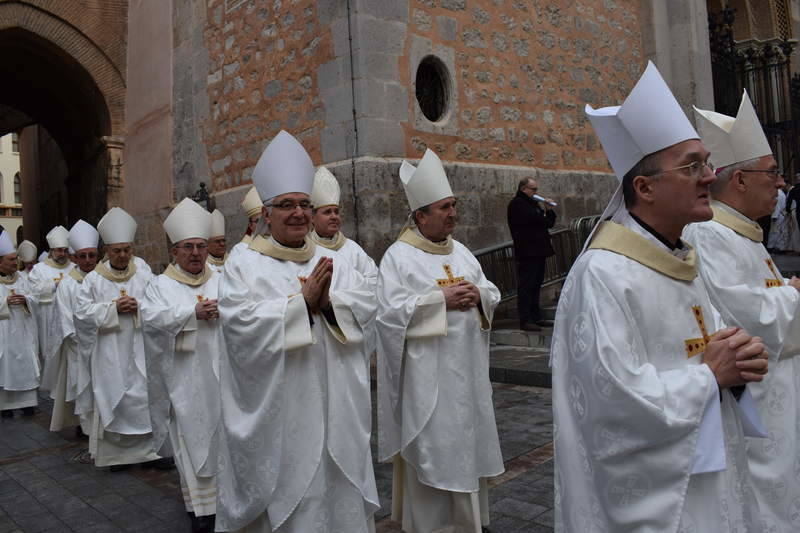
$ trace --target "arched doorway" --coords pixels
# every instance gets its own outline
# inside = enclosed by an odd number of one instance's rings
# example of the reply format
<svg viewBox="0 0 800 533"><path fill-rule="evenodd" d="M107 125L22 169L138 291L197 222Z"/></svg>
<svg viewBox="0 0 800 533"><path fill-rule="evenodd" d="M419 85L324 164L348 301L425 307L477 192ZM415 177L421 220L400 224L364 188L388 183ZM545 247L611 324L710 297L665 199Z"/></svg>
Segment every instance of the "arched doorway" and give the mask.
<svg viewBox="0 0 800 533"><path fill-rule="evenodd" d="M68 15L49 12L24 2L0 3L0 79L5 80L0 86L0 134L21 130L20 143L24 236L40 245L44 243L44 234L55 224L71 225L80 217L95 224L110 204L115 205L116 189L122 185L121 158L123 143L125 83L120 70L104 51L73 21L63 19Z"/></svg>

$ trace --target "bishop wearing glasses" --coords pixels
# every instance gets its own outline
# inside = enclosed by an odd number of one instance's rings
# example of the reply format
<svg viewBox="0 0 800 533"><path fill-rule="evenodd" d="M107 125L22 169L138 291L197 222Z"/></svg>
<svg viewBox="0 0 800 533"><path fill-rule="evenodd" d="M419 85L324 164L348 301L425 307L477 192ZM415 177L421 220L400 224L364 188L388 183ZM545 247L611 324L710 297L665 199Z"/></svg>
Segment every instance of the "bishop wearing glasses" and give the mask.
<svg viewBox="0 0 800 533"><path fill-rule="evenodd" d="M375 318L377 303L369 282L340 256L331 259L328 249L315 244L308 236L312 213L311 194L315 171L311 158L295 138L282 130L268 145L254 169L253 181L264 204L261 211L271 234L255 236L247 248L240 249L228 259L220 286L219 309L227 355L223 355L220 366L222 422L216 529L227 531L305 533L318 530L363 533L374 531L373 514L379 507L370 451L371 420L369 358L363 337Z"/></svg>
<svg viewBox="0 0 800 533"><path fill-rule="evenodd" d="M53 365L57 371L55 385L51 391L51 397L54 401L50 431L58 431L66 427L79 425L86 435L90 434L93 403L91 384L91 368L87 361L82 360L79 355L74 319L76 301L84 279L88 273L94 270L98 260L98 246L99 234L95 228L83 220L79 220L70 228L68 239L70 247L74 249L77 266L59 283L55 298L55 311L50 334L55 342L55 351Z"/></svg>
<svg viewBox="0 0 800 533"><path fill-rule="evenodd" d="M736 118L695 108L698 128L703 142L711 152L710 159L717 168L717 180L711 185L713 220L687 226L683 237L695 247L700 258L699 271L708 288L712 302L726 323L738 325L761 337L770 355L771 370L762 382L748 385L758 404L760 414L768 432L768 438L749 439L748 460L766 531L796 531L797 527L794 499L800 492L800 481L796 474L800 406L797 381L800 349L800 280L783 278L762 243L762 230L755 220L772 212L776 204L778 192L785 184L750 99L744 93Z"/></svg>

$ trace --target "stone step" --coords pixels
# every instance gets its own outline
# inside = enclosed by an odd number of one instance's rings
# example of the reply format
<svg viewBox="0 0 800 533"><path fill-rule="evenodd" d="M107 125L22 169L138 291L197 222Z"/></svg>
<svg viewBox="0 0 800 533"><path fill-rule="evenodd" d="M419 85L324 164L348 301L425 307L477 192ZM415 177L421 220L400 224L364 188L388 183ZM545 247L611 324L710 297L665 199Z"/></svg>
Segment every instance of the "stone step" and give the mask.
<svg viewBox="0 0 800 533"><path fill-rule="evenodd" d="M549 365L549 350L545 348L539 348L504 346L491 346L490 351L490 380L494 382L551 388L551 373Z"/></svg>
<svg viewBox="0 0 800 533"><path fill-rule="evenodd" d="M491 345L508 346L512 346L530 348L549 349L551 343L552 333L552 328L545 328L540 332L530 332L517 329L493 329L491 333L490 339Z"/></svg>

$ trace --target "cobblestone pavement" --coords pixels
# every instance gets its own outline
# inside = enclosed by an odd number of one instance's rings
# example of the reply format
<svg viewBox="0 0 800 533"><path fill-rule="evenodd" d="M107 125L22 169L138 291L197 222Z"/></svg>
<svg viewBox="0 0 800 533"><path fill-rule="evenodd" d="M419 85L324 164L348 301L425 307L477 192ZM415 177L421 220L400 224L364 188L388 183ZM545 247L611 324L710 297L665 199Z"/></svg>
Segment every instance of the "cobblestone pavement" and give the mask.
<svg viewBox="0 0 800 533"><path fill-rule="evenodd" d="M181 498L177 471L164 472L134 467L126 471L112 473L85 463L86 440L78 439L71 429L56 433L48 431L51 407L50 400L41 397L37 415L28 419L15 410L15 419L0 419L0 533L71 532L137 532L158 533L189 531L189 524ZM494 401L506 472L490 481L491 528L494 533L537 532L552 531L553 484L552 461L552 422L550 389L494 384ZM401 527L387 517L391 508L391 465L376 464L375 469L382 507L376 517L378 533L399 532Z"/></svg>

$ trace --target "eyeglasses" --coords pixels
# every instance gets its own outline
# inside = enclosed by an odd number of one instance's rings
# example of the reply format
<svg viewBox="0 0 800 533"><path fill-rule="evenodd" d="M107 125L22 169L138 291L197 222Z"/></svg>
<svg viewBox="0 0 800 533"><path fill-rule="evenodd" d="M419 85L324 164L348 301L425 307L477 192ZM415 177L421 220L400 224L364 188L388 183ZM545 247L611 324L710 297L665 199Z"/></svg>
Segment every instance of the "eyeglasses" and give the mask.
<svg viewBox="0 0 800 533"><path fill-rule="evenodd" d="M201 252L207 249L207 243L192 244L194 243L186 243L177 247L182 249L188 252L193 252L195 248Z"/></svg>
<svg viewBox="0 0 800 533"><path fill-rule="evenodd" d="M757 173L759 172L769 174L772 180L777 180L783 177L784 173L782 169L738 169L742 172L750 172Z"/></svg>
<svg viewBox="0 0 800 533"><path fill-rule="evenodd" d="M697 180L703 177L706 167L713 173L714 165L707 161L706 162L694 161L694 162L674 168L658 171L644 176L648 177L652 177L674 171L682 170L686 170L689 176Z"/></svg>
<svg viewBox="0 0 800 533"><path fill-rule="evenodd" d="M290 200L286 200L276 204L264 204L268 207L272 207L284 211L294 211L298 206L301 210L306 211L313 209L313 206L309 200L303 200L299 202L294 202Z"/></svg>

